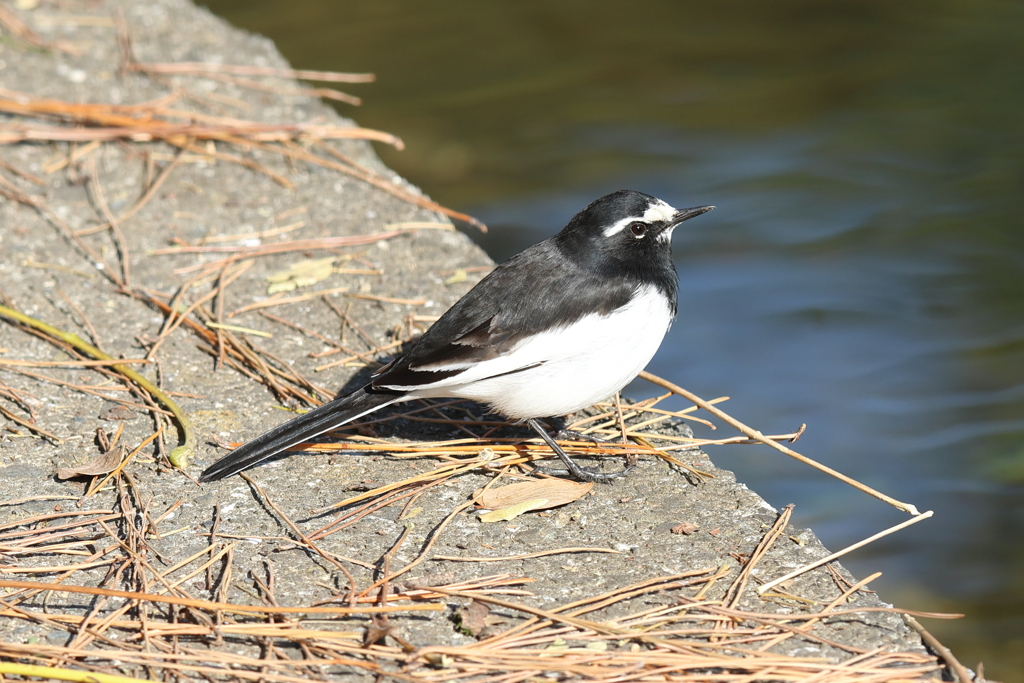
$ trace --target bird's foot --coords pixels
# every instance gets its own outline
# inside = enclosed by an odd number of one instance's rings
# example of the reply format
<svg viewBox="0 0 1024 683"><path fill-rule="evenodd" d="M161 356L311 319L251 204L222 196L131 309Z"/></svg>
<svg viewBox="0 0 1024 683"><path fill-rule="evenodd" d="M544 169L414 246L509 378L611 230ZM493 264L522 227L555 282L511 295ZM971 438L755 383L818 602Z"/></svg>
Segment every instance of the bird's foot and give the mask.
<svg viewBox="0 0 1024 683"><path fill-rule="evenodd" d="M573 467L564 469L560 468L536 467L533 471L534 473L556 477L569 477L581 482L590 482L609 483L614 480L622 477L626 475L634 469L636 465L631 465L620 471L607 473L601 472L595 467L582 467L573 462Z"/></svg>
<svg viewBox="0 0 1024 683"><path fill-rule="evenodd" d="M608 443L610 440L595 436L594 434L580 432L563 428L557 431L554 437L556 440L581 442L588 441L595 444Z"/></svg>
<svg viewBox="0 0 1024 683"><path fill-rule="evenodd" d="M534 472L556 476L569 476L579 481L590 482L599 482L606 483L625 475L633 469L633 465L628 466L621 472L603 473L594 468L586 468L582 467L572 460L540 424L534 419L528 419L527 422L540 436L565 465L565 469L556 470L544 468L537 468ZM588 435L579 435L584 439L593 438Z"/></svg>

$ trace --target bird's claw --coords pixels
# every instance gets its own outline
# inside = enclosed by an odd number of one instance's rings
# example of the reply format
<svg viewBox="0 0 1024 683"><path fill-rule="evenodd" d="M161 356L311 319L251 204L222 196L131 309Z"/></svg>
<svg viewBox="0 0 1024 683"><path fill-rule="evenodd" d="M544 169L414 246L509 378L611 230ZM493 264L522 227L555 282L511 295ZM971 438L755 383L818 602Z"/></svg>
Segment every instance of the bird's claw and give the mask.
<svg viewBox="0 0 1024 683"><path fill-rule="evenodd" d="M618 472L604 473L599 471L597 467L585 467L577 466L573 469L538 467L533 470L533 473L557 477L570 477L578 481L589 482L609 483L614 480L622 477L626 475L634 469L636 465L631 465Z"/></svg>

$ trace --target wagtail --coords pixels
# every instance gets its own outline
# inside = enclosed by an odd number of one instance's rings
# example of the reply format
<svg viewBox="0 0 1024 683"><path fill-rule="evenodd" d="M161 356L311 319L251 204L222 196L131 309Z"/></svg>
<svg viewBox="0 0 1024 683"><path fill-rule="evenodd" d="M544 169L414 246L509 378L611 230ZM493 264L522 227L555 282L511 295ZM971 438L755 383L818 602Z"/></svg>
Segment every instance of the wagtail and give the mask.
<svg viewBox="0 0 1024 683"><path fill-rule="evenodd" d="M278 426L232 451L203 472L199 481L214 481L243 471L295 445L395 403L426 398L460 398L482 402L495 412L532 427L563 462L569 475L581 481L609 481L630 471L606 473L579 466L559 446L537 419L563 416L584 409L616 393L639 374L659 348L676 315L678 282L671 254L671 236L678 225L715 207L702 206L678 210L658 198L635 191L623 190L601 197L574 216L560 233L523 251L495 268L442 316L405 353L377 371L367 385Z"/></svg>

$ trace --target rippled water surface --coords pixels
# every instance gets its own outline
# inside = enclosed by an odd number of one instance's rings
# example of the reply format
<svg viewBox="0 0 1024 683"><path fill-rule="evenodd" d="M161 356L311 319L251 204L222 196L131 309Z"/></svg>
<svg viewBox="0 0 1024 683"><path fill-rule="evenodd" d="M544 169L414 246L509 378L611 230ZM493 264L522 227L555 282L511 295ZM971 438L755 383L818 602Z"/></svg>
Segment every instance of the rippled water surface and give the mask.
<svg viewBox="0 0 1024 683"><path fill-rule="evenodd" d="M687 2L476 2L216 0L210 7L236 24L270 36L296 67L376 72L379 82L352 88L367 104L341 113L402 136L409 148L398 154L382 148L385 161L441 202L485 220L493 231L481 242L498 261L559 229L575 211L605 192L628 186L657 195L678 206L714 203L719 208L676 231L675 250L681 283L681 317L650 369L707 397L728 395L730 412L770 434L809 424L802 451L893 496L935 511L935 518L868 547L844 562L857 574L886 572L874 586L903 608L967 612L967 620L927 623L970 667L983 658L990 678L1024 682L1024 176L1024 4L987 1ZM797 524L812 526L832 549L852 543L902 519L901 513L768 450L746 446L711 453L776 507L795 502Z"/></svg>

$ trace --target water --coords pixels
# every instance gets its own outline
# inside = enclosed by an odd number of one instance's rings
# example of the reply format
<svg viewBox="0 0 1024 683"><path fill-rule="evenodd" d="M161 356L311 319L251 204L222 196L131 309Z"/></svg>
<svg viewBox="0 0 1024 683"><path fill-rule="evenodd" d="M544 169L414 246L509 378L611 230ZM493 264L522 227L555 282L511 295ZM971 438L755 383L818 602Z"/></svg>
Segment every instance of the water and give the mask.
<svg viewBox="0 0 1024 683"><path fill-rule="evenodd" d="M885 571L874 587L903 608L967 612L964 621L926 623L969 667L982 660L993 679L1024 682L1024 164L1024 4L993 1L684 2L676 0L484 3L469 2L215 0L210 6L233 23L270 36L296 67L376 72L378 83L351 88L367 100L362 109L341 109L364 125L399 134L409 146L401 153L380 149L385 161L441 202L485 220L493 231L478 240L498 261L559 229L574 212L604 192L626 187L652 193L678 206L714 204L719 208L676 231L675 249L681 284L681 317L650 369L706 397L730 395L727 411L770 434L809 424L802 452L936 516L843 560L857 575ZM776 506L795 502L797 524L812 526L830 548L839 548L904 519L903 514L769 450L747 446L713 450L711 455ZM633 386L634 396L650 395L650 387Z"/></svg>

